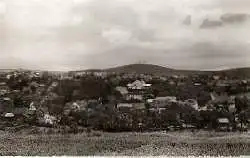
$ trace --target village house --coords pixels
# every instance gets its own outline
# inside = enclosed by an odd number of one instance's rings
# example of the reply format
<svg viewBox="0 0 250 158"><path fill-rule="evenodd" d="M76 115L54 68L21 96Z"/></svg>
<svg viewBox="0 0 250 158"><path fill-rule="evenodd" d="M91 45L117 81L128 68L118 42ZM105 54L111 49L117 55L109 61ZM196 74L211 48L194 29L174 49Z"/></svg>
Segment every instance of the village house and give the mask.
<svg viewBox="0 0 250 158"><path fill-rule="evenodd" d="M108 74L106 73L108 72L94 72L93 75L97 77L106 78Z"/></svg>
<svg viewBox="0 0 250 158"><path fill-rule="evenodd" d="M230 129L230 122L228 118L218 118L217 121L217 130L222 131L229 131Z"/></svg>
<svg viewBox="0 0 250 158"><path fill-rule="evenodd" d="M199 108L197 100L193 99L188 99L184 101L184 104L189 106L195 109L196 110L200 109Z"/></svg>
<svg viewBox="0 0 250 158"><path fill-rule="evenodd" d="M173 104L171 103L175 103L177 102L176 97L170 96L166 96L168 97L157 97L154 99L149 100L151 103L150 104L152 108L164 108L168 105Z"/></svg>
<svg viewBox="0 0 250 158"><path fill-rule="evenodd" d="M74 76L80 76L81 77L87 75L87 72L83 71L78 71L80 72L76 72L75 71Z"/></svg>
<svg viewBox="0 0 250 158"><path fill-rule="evenodd" d="M197 82L193 84L195 85L193 86L201 86L202 84Z"/></svg>
<svg viewBox="0 0 250 158"><path fill-rule="evenodd" d="M115 88L116 90L117 91L122 95L124 99L126 99L129 92L128 93L127 87L123 87L119 86Z"/></svg>
<svg viewBox="0 0 250 158"><path fill-rule="evenodd" d="M171 80L167 83L170 85L175 85L176 84L175 81Z"/></svg>
<svg viewBox="0 0 250 158"><path fill-rule="evenodd" d="M146 109L145 103L121 103L117 104L117 109L122 110L126 109L127 110L140 110L141 111Z"/></svg>
<svg viewBox="0 0 250 158"><path fill-rule="evenodd" d="M64 73L66 72L62 73L59 75L61 77L58 79L63 80L72 80L73 79L73 75L72 77L69 73Z"/></svg>
<svg viewBox="0 0 250 158"><path fill-rule="evenodd" d="M34 107L34 102L31 102L29 106L29 110L32 111L36 111L37 110L35 106Z"/></svg>
<svg viewBox="0 0 250 158"><path fill-rule="evenodd" d="M198 111L213 111L215 108L213 105L208 103L209 104L207 104L204 106L198 108Z"/></svg>
<svg viewBox="0 0 250 158"><path fill-rule="evenodd" d="M144 97L143 99L143 96L146 92L147 89L151 87L151 84L147 84L142 80L137 80L132 83L127 84L128 94L126 96L126 100L134 100L143 101Z"/></svg>
<svg viewBox="0 0 250 158"><path fill-rule="evenodd" d="M5 113L4 116L6 118L13 118L15 115L12 113Z"/></svg>
<svg viewBox="0 0 250 158"><path fill-rule="evenodd" d="M212 104L222 104L229 103L227 102L231 99L230 98L226 93L217 94L219 93L212 92L214 93L210 93L211 100L209 102Z"/></svg>
<svg viewBox="0 0 250 158"><path fill-rule="evenodd" d="M162 114L165 110L166 112L166 110L165 106L164 108L159 107L161 108L149 108L149 110L151 113L155 113Z"/></svg>
<svg viewBox="0 0 250 158"><path fill-rule="evenodd" d="M23 123L24 121L24 117L25 113L27 110L27 108L21 107L19 108L13 108L12 112L14 115L14 119L19 122Z"/></svg>
<svg viewBox="0 0 250 158"><path fill-rule="evenodd" d="M215 80L219 80L220 78L221 77L217 75L213 75L213 79Z"/></svg>
<svg viewBox="0 0 250 158"><path fill-rule="evenodd" d="M152 84L146 84L143 80L139 81L141 80L137 80L132 83L127 84L128 89L133 90L141 90L146 89L152 86L150 85Z"/></svg>
<svg viewBox="0 0 250 158"><path fill-rule="evenodd" d="M15 116L14 114L10 112L5 112L7 113L2 114L3 119L6 121L13 121Z"/></svg>
<svg viewBox="0 0 250 158"><path fill-rule="evenodd" d="M10 98L6 97L2 98L0 98L0 113L7 112L7 111L11 111L13 107L13 102Z"/></svg>
<svg viewBox="0 0 250 158"><path fill-rule="evenodd" d="M39 125L51 127L57 124L58 120L56 117L48 114L44 114L44 116L38 119L38 123Z"/></svg>
<svg viewBox="0 0 250 158"><path fill-rule="evenodd" d="M4 95L8 93L10 90L7 84L5 83L7 82L1 82L0 85L0 95Z"/></svg>
<svg viewBox="0 0 250 158"><path fill-rule="evenodd" d="M139 94L129 94L126 96L126 100L135 100L142 101L143 99L143 95Z"/></svg>
<svg viewBox="0 0 250 158"><path fill-rule="evenodd" d="M133 109L136 110L141 110L139 111L144 110L146 109L145 103L133 103L132 106L133 104Z"/></svg>
<svg viewBox="0 0 250 158"><path fill-rule="evenodd" d="M118 110L128 110L132 109L133 105L130 103L118 103L120 104L116 104L118 105L116 106Z"/></svg>
<svg viewBox="0 0 250 158"><path fill-rule="evenodd" d="M51 87L57 87L59 83L54 81L53 83L52 81Z"/></svg>

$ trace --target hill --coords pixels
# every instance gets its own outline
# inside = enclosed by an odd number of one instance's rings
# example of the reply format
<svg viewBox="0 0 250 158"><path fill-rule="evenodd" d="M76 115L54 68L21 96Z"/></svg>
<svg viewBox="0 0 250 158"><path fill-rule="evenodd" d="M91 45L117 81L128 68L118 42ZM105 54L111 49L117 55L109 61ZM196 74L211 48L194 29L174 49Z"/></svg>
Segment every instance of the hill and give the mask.
<svg viewBox="0 0 250 158"><path fill-rule="evenodd" d="M227 76L235 78L235 77L242 78L250 78L250 68L246 67L242 68L237 68L225 70L214 72L217 74L223 74Z"/></svg>
<svg viewBox="0 0 250 158"><path fill-rule="evenodd" d="M109 72L124 73L139 73L159 75L187 75L194 74L209 73L209 71L205 71L191 70L181 70L173 69L161 66L148 64L133 64L129 65L121 66L104 70L105 71Z"/></svg>
<svg viewBox="0 0 250 158"><path fill-rule="evenodd" d="M250 78L250 68L247 67L243 68L238 68L222 70L212 71L189 70L182 70L174 69L156 65L148 64L131 64L129 65L119 66L117 67L105 69L92 69L84 70L82 71L95 72L106 72L125 73L133 73L144 74L163 75L167 76L174 75L186 75L205 74L215 74L220 75L222 74L232 78L236 77L243 78Z"/></svg>

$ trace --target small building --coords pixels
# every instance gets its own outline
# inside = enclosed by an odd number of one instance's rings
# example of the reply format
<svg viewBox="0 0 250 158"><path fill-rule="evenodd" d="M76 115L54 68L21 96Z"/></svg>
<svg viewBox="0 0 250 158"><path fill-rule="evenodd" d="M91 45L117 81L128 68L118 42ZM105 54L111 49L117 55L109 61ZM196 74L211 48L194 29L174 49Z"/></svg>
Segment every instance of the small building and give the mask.
<svg viewBox="0 0 250 158"><path fill-rule="evenodd" d="M229 124L229 119L227 118L218 118L217 121L218 123L225 124Z"/></svg>
<svg viewBox="0 0 250 158"><path fill-rule="evenodd" d="M235 113L236 112L236 108L235 104L229 104L228 109L229 112L231 113Z"/></svg>
<svg viewBox="0 0 250 158"><path fill-rule="evenodd" d="M138 110L142 111L146 109L145 103L120 103L118 104L117 105L117 109L122 110L126 110L124 109L129 110Z"/></svg>
<svg viewBox="0 0 250 158"><path fill-rule="evenodd" d="M219 80L220 78L220 76L216 75L214 75L213 78L215 80Z"/></svg>
<svg viewBox="0 0 250 158"><path fill-rule="evenodd" d="M127 103L120 103L116 105L118 106L117 107L118 109L123 108L132 108L133 106L133 104Z"/></svg>
<svg viewBox="0 0 250 158"><path fill-rule="evenodd" d="M126 96L126 100L137 100L142 101L143 99L143 95L137 94L129 94Z"/></svg>
<svg viewBox="0 0 250 158"><path fill-rule="evenodd" d="M138 110L145 110L146 108L145 103L133 103L132 106L133 104L133 109Z"/></svg>
<svg viewBox="0 0 250 158"><path fill-rule="evenodd" d="M34 102L31 102L30 107L29 105L29 110L32 111L36 111L36 107L34 106Z"/></svg>
<svg viewBox="0 0 250 158"><path fill-rule="evenodd" d="M56 125L57 121L57 118L54 116L52 116L48 114L44 114L44 116L38 120L38 124L42 126L49 126L50 127Z"/></svg>
<svg viewBox="0 0 250 158"><path fill-rule="evenodd" d="M5 113L4 116L6 118L14 118L16 116L12 113Z"/></svg>
<svg viewBox="0 0 250 158"><path fill-rule="evenodd" d="M189 100L185 100L184 103L185 104L189 106L190 106L196 110L200 109L199 108L197 100L193 99L187 99Z"/></svg>
<svg viewBox="0 0 250 158"><path fill-rule="evenodd" d="M6 82L0 82L0 89L2 86L6 86L7 85Z"/></svg>
<svg viewBox="0 0 250 158"><path fill-rule="evenodd" d="M15 114L11 112L6 112L1 114L1 119L5 121L11 121L15 120Z"/></svg>
<svg viewBox="0 0 250 158"><path fill-rule="evenodd" d="M210 93L210 97L211 97L210 103L215 104L222 104L226 103L230 101L230 97L226 94L223 94L219 95L216 93Z"/></svg>
<svg viewBox="0 0 250 158"><path fill-rule="evenodd" d="M152 86L150 85L152 84L146 84L143 80L139 81L141 80L137 80L132 83L127 84L128 89L137 90L141 90L146 89Z"/></svg>
<svg viewBox="0 0 250 158"><path fill-rule="evenodd" d="M6 101L11 101L11 99L7 97L4 97L3 100Z"/></svg>
<svg viewBox="0 0 250 158"><path fill-rule="evenodd" d="M201 86L203 84L199 83L194 83L194 86Z"/></svg>
<svg viewBox="0 0 250 158"><path fill-rule="evenodd" d="M54 82L50 85L53 87L57 87L59 83L58 82Z"/></svg>
<svg viewBox="0 0 250 158"><path fill-rule="evenodd" d="M153 103L154 99L147 99L147 103Z"/></svg>
<svg viewBox="0 0 250 158"><path fill-rule="evenodd" d="M165 110L166 112L166 108L159 108L158 111L159 114L162 114Z"/></svg>
<svg viewBox="0 0 250 158"><path fill-rule="evenodd" d="M171 96L167 96L165 97L158 97L152 100L152 102L150 103L152 107L157 108L164 108L168 105L172 105L170 104L175 103L177 102L176 97Z"/></svg>
<svg viewBox="0 0 250 158"><path fill-rule="evenodd" d="M229 131L230 129L230 122L228 118L218 118L217 121L217 130L222 131Z"/></svg>
<svg viewBox="0 0 250 158"><path fill-rule="evenodd" d="M119 86L115 88L116 90L116 91L120 92L120 94L124 96L128 94L128 92L127 87L123 87Z"/></svg>

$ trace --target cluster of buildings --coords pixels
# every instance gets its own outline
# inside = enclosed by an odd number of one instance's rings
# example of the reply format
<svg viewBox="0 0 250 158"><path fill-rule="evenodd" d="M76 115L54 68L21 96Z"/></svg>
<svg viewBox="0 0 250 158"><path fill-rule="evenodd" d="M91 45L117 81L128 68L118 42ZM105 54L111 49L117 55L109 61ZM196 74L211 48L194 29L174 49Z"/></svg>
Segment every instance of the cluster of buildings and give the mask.
<svg viewBox="0 0 250 158"><path fill-rule="evenodd" d="M234 121L239 123L241 119L237 110L235 99L238 95L245 95L250 89L250 80L246 79L242 80L234 79L222 79L219 75L208 76L203 78L198 76L193 77L185 76L179 76L175 75L171 76L154 76L146 74L127 73L119 74L97 71L86 71L70 73L62 72L48 72L36 71L14 70L12 71L0 73L0 111L1 117L5 119L22 118L18 116L28 116L41 110L43 114L38 119L41 124L55 124L61 116L52 116L49 112L48 104L52 104L54 107L59 106L63 106L62 114L68 115L72 111L88 111L90 103L94 106L98 105L102 106L101 98L93 101L89 100L70 100L65 105L63 96L57 96L59 95L52 91L59 86L62 80L72 80L78 82L79 87L81 81L75 79L81 77L92 76L103 79L108 82L111 80L115 80L119 82L113 89L121 95L112 99L116 102L114 106L120 113L125 113L129 111L145 112L145 111L159 115L163 114L171 108L176 107L186 109L190 109L195 112L210 111L215 111L219 112L224 111L233 115ZM160 82L162 86L167 85L176 89L180 87L186 89L189 95L189 87L194 87L197 91L200 89L211 89L205 92L209 94L209 98L207 102L203 104L198 103L198 97L192 97L181 99L174 95L157 96L152 92L155 87L155 82ZM232 119L222 115L217 117L217 121L221 128L228 128L232 121ZM120 84L122 80L126 84ZM73 93L78 90L74 89ZM170 91L174 89L167 89Z"/></svg>
<svg viewBox="0 0 250 158"><path fill-rule="evenodd" d="M9 71L1 72L0 75L0 115L3 123L6 121L18 122L21 124L25 123L25 119L29 119L35 116L39 109L45 101L50 93L58 84L57 79L59 79L61 75L52 75L47 72L39 71L15 70L11 70ZM39 116L40 123L42 119L43 120L48 122L48 114L45 113ZM51 80L54 79L54 81Z"/></svg>

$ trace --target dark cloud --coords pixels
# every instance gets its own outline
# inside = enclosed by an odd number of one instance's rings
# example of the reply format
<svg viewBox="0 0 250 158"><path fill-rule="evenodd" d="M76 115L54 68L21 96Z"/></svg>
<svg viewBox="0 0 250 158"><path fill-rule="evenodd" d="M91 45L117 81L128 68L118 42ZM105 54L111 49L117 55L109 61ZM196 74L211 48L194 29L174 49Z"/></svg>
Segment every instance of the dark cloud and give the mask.
<svg viewBox="0 0 250 158"><path fill-rule="evenodd" d="M248 21L250 19L250 15L249 14L239 13L227 13L225 14L224 14L220 16L220 20L212 20L208 19L208 18L203 20L202 24L200 26L201 29L209 29L216 28L228 25L235 24L241 24Z"/></svg>
<svg viewBox="0 0 250 158"><path fill-rule="evenodd" d="M250 15L248 14L244 14L240 13L236 14L238 13L233 14L235 13L228 13L223 15L222 14L221 18L220 18L223 23L230 24L241 23L245 22L250 19Z"/></svg>
<svg viewBox="0 0 250 158"><path fill-rule="evenodd" d="M152 41L156 41L157 39L155 36L155 32L154 30L146 29L137 29L132 32L134 37L135 38L143 42L146 41L144 42L150 41L148 42Z"/></svg>
<svg viewBox="0 0 250 158"><path fill-rule="evenodd" d="M192 21L191 20L191 15L189 15L184 19L183 24L186 25L191 25Z"/></svg>
<svg viewBox="0 0 250 158"><path fill-rule="evenodd" d="M218 59L233 59L245 56L245 53L248 52L248 48L246 46L237 44L228 44L214 43L205 42L201 43L197 43L188 48L187 52L188 51L192 51L193 53L191 56L196 59L198 60L203 59L209 60Z"/></svg>
<svg viewBox="0 0 250 158"><path fill-rule="evenodd" d="M202 24L200 26L201 29L205 29L216 28L224 26L222 25L224 24L220 21L218 21L206 19L204 20L203 20Z"/></svg>

